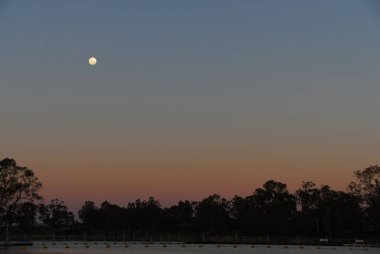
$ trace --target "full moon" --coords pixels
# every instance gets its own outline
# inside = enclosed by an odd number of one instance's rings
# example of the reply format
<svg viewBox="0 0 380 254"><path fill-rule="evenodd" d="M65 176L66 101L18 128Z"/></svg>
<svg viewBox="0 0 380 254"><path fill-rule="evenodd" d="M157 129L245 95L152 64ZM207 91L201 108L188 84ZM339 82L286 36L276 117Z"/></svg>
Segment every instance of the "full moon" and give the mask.
<svg viewBox="0 0 380 254"><path fill-rule="evenodd" d="M97 63L97 59L95 57L91 57L91 59L90 57L88 61L90 65L96 65Z"/></svg>

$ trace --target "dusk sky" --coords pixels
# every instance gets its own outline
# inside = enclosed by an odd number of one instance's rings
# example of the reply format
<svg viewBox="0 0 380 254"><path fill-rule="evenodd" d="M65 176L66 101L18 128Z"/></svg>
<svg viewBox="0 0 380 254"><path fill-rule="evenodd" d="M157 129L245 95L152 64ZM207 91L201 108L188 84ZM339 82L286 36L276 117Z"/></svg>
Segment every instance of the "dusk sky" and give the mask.
<svg viewBox="0 0 380 254"><path fill-rule="evenodd" d="M155 197L167 206L184 199L198 200L215 192L229 198L236 194L247 196L269 179L285 182L292 191L300 187L304 179L343 190L352 179L353 171L380 163L380 6L369 0L321 0L317 1L293 0L193 0L189 1L65 0L0 0L0 158L13 157L20 165L32 168L42 182L44 199L60 198L75 210L86 200L100 202L106 200L122 205L139 198ZM87 61L92 55L98 59L98 65L90 66Z"/></svg>

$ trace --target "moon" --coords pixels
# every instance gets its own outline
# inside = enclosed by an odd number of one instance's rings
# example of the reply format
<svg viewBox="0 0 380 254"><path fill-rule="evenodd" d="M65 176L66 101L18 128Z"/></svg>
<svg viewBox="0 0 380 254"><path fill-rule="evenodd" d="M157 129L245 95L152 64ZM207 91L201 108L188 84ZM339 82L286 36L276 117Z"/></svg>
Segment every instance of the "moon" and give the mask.
<svg viewBox="0 0 380 254"><path fill-rule="evenodd" d="M92 66L97 64L97 59L94 57L90 57L88 61L91 66L92 64Z"/></svg>

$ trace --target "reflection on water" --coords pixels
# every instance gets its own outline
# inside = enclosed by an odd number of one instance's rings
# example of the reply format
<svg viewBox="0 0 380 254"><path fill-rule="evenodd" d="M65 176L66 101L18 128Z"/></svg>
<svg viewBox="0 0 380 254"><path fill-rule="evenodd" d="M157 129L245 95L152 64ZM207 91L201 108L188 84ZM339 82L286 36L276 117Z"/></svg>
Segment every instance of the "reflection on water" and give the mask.
<svg viewBox="0 0 380 254"><path fill-rule="evenodd" d="M281 246L251 245L221 245L211 244L207 245L189 244L168 244L156 243L152 244L134 243L125 244L121 243L88 242L90 243L69 242L65 243L39 242L35 242L33 246L21 247L13 247L1 252L5 254L26 254L30 253L37 254L90 254L94 253L111 254L116 253L147 254L168 254L172 253L181 254L225 254L229 253L234 254L288 254L319 254L326 254L331 253L338 254L349 253L353 254L360 253L380 253L380 248L351 247L347 246L340 247L322 246Z"/></svg>

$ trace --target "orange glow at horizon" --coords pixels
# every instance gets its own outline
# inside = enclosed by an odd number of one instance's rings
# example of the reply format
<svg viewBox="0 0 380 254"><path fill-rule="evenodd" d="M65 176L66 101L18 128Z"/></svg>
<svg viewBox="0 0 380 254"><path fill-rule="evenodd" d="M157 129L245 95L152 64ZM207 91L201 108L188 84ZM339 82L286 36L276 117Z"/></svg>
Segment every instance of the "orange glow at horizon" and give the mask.
<svg viewBox="0 0 380 254"><path fill-rule="evenodd" d="M335 189L344 190L351 180L354 170L363 169L372 163L366 158L354 160L337 153L331 153L330 155L313 153L309 155L305 152L295 153L291 151L279 153L272 152L260 153L245 153L219 150L206 153L199 152L190 154L173 153L173 157L163 154L147 157L98 156L88 157L83 155L61 158L57 157L38 161L33 159L18 161L19 165L25 165L33 169L43 184L43 194L45 202L55 198L63 199L72 209L76 210L87 200L95 201L97 205L106 200L120 205L124 205L139 198L146 199L152 196L159 200L163 206L175 204L180 200L198 201L215 193L227 198L231 198L235 195L246 196L252 194L256 188L260 188L265 181L272 179L286 183L290 191L294 191L301 186L302 181L314 181L317 185L326 184Z"/></svg>

